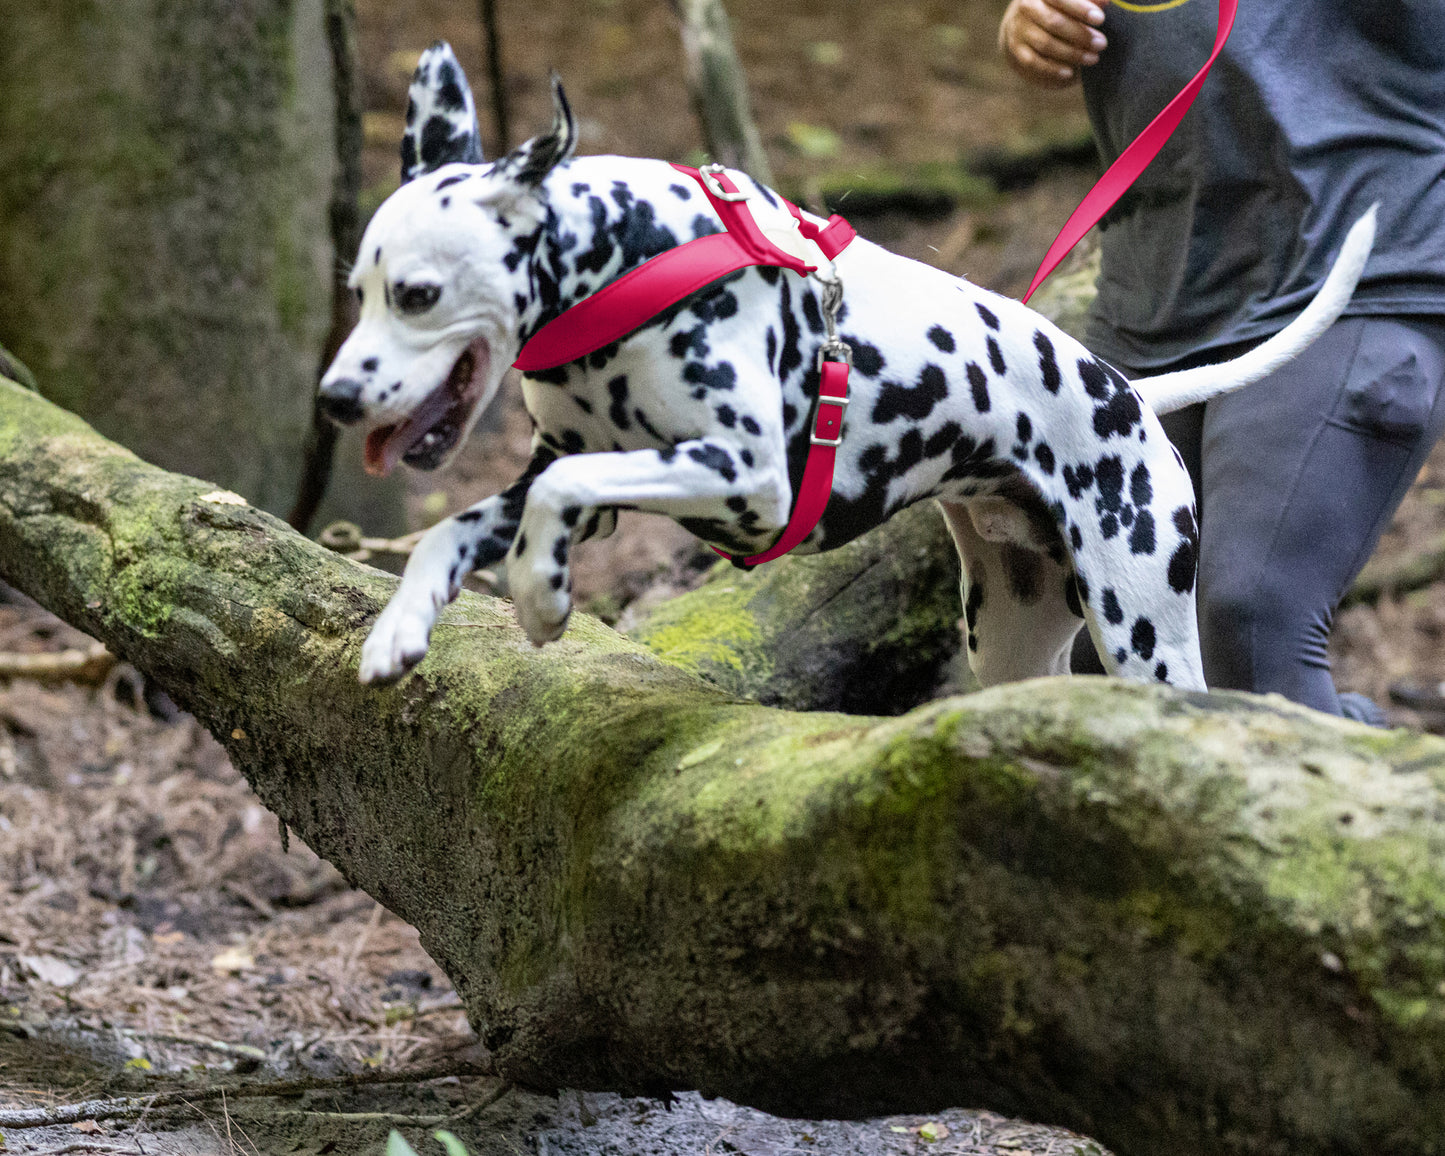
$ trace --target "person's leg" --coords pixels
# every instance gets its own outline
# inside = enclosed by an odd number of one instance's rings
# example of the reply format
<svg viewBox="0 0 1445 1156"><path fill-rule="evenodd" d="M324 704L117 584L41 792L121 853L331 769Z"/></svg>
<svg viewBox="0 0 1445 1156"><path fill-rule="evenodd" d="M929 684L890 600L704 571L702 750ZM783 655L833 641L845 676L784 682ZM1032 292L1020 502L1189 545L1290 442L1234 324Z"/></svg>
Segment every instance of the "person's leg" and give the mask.
<svg viewBox="0 0 1445 1156"><path fill-rule="evenodd" d="M1345 318L1297 359L1264 381L1207 405L1203 429L1199 612L1206 679L1211 687L1275 692L1329 713L1341 713L1327 658L1327 642L1334 609L1361 569L1445 424L1441 382L1445 377L1445 318Z"/></svg>

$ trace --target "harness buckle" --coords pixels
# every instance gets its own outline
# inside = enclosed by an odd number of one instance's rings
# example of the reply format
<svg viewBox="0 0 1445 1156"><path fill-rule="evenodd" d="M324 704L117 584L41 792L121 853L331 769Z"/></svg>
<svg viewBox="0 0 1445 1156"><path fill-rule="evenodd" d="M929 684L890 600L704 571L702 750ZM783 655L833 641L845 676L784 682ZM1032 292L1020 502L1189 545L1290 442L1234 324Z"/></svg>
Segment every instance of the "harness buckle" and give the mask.
<svg viewBox="0 0 1445 1156"><path fill-rule="evenodd" d="M810 435L810 444L832 448L837 448L841 445L843 418L850 400L848 397L820 396L817 403L820 407L825 404L837 406L839 410L838 419L839 431L837 436L831 439L819 437L815 432Z"/></svg>
<svg viewBox="0 0 1445 1156"><path fill-rule="evenodd" d="M700 178L709 192L718 199L729 202L740 202L748 200L748 193L738 192L729 193L724 190L719 179L720 175L725 171L725 166L719 162L699 167Z"/></svg>

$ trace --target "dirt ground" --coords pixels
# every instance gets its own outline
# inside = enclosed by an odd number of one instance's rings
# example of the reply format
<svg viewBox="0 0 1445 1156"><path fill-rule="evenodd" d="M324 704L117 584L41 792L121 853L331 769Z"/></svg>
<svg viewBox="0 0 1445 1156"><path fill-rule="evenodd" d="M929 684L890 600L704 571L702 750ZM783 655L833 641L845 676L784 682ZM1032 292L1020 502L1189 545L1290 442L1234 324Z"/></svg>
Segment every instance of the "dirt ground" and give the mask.
<svg viewBox="0 0 1445 1156"><path fill-rule="evenodd" d="M0 1113L170 1087L180 1099L134 1120L1 1131L4 1152L380 1153L388 1128L399 1124L421 1151L441 1151L426 1134L449 1126L476 1152L828 1152L1102 1151L1081 1141L976 1112L851 1124L780 1121L687 1094L669 1103L507 1091L494 1079L445 979L419 946L415 932L344 881L260 805L213 739L121 667L90 683L0 682ZM992 40L1001 3L890 3L730 0L739 50L749 70L755 109L780 183L805 191L825 172L928 163L1075 134L1082 123L1078 95L1027 93L993 57ZM696 159L698 146L673 18L660 0L499 0L514 140L548 123L546 72L557 68L582 121L583 150ZM1020 293L1047 244L1095 174L1066 167L990 203L924 218L854 219L869 237L1006 293ZM401 5L359 0L368 117L366 171L373 201L393 184L406 80L418 52L439 35L453 41L485 103L477 4L430 0ZM1386 703L1390 684L1406 679L1430 686L1444 678L1445 583L1342 613L1331 650L1339 683ZM668 521L627 515L617 536L578 552L578 599L615 610L659 582L684 583L697 573L691 539ZM492 492L516 475L527 454L529 428L513 387L449 474L413 479L413 513L418 525ZM1437 451L1380 548L1386 561L1419 554L1445 535L1445 456ZM13 593L0 603L0 653L54 653L85 640ZM234 1091L248 1081L303 1080L283 1098L260 1099ZM399 1084L347 1085L400 1070L445 1075ZM1392 722L1435 726L1441 721L1392 707ZM232 1080L231 1099L204 1098L218 1077Z"/></svg>

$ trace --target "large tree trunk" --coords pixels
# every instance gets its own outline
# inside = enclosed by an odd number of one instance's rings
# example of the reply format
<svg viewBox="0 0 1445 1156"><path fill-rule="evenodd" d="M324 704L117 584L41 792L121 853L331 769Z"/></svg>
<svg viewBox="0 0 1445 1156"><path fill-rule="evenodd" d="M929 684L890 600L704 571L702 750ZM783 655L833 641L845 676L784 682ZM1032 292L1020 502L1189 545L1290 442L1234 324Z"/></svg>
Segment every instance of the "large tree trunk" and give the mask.
<svg viewBox="0 0 1445 1156"><path fill-rule="evenodd" d="M262 799L354 881L418 927L427 948L455 982L502 1071L539 1084L629 1089L697 1087L788 1112L853 1114L951 1104L987 1106L1089 1131L1122 1153L1440 1153L1445 1115L1445 744L1428 736L1368 730L1271 699L1190 694L1095 679L1037 681L928 705L896 719L792 713L739 702L581 615L560 643L534 651L503 603L467 594L442 617L429 658L400 686L377 692L354 681L360 640L395 580L319 549L272 518L202 483L150 468L29 392L0 383L0 574L153 675L222 739Z"/></svg>
<svg viewBox="0 0 1445 1156"><path fill-rule="evenodd" d="M323 342L331 316L332 233L327 219L337 161L332 71L323 0L129 0L0 1L0 340L33 370L46 394L153 462L218 481L270 510L286 510L294 498ZM339 487L337 508L382 532L402 519L398 485L369 485L354 468Z"/></svg>

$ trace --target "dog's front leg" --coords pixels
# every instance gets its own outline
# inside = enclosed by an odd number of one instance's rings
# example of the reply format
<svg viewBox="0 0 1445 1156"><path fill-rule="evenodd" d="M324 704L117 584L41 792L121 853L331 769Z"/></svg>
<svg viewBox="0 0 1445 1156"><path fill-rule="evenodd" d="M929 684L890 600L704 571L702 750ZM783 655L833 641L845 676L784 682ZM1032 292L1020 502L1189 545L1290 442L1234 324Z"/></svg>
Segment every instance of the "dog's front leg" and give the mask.
<svg viewBox="0 0 1445 1156"><path fill-rule="evenodd" d="M519 622L535 646L560 637L571 613L570 545L578 535L584 513L591 507L624 507L665 514L678 519L691 517L736 521L740 510L753 510L763 525L781 526L786 520L790 493L783 471L746 466L747 455L720 438L687 441L665 449L580 454L559 459L543 472L528 494L521 527L508 558L508 575Z"/></svg>
<svg viewBox="0 0 1445 1156"><path fill-rule="evenodd" d="M361 649L360 679L363 683L388 682L401 677L425 656L431 631L440 612L460 591L463 578L472 571L504 559L517 531L527 494L537 477L557 456L543 449L534 456L525 473L506 490L438 523L423 536L405 566L401 584L378 618Z"/></svg>

